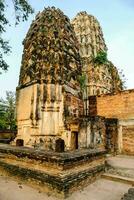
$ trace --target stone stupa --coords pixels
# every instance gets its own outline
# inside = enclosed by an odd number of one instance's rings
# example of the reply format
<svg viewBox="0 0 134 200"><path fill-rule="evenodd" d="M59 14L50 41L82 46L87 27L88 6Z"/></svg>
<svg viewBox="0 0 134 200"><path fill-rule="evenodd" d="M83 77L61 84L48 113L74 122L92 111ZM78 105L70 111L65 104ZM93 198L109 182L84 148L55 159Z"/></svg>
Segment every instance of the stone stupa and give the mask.
<svg viewBox="0 0 134 200"><path fill-rule="evenodd" d="M68 17L64 15L62 11L53 7L51 8L47 8L36 16L36 18L31 25L23 43L24 45L19 82L17 89L17 110L18 132L17 139L22 139L25 141L25 145L32 146L42 146L46 149L54 149L54 143L59 137L64 138L66 147L71 149L69 141L70 133L72 130L71 125L74 122L69 122L66 118L76 119L83 113L83 103L81 99L80 86L78 79L82 69L78 43L75 33Z"/></svg>
<svg viewBox="0 0 134 200"><path fill-rule="evenodd" d="M88 12L81 12L76 15L76 17L72 20L72 24L74 28L76 35L77 38L79 42L80 49L79 49L82 61L83 69L82 67L83 72L86 76L86 85L85 98L89 97L87 96L97 95L115 92L122 90L122 82L119 76L117 68L109 61L108 60L104 63L99 63L96 64L94 61L98 55L103 53L107 54L107 46L106 46L101 26L97 19L93 16L86 13Z"/></svg>

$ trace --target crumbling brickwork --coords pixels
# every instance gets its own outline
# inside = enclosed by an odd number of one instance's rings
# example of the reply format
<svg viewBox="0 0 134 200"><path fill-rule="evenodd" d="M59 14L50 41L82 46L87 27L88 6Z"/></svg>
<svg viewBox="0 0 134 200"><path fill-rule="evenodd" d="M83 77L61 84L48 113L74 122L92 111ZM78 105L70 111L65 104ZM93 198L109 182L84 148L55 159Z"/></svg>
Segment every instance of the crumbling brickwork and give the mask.
<svg viewBox="0 0 134 200"><path fill-rule="evenodd" d="M127 90L113 94L102 95L100 96L95 96L89 97L89 114L90 116L94 116L99 115L104 116L107 118L117 118L118 120L118 136L117 140L118 144L118 151L121 153L130 154L134 154L134 91L132 88L131 90Z"/></svg>
<svg viewBox="0 0 134 200"><path fill-rule="evenodd" d="M82 188L87 185L93 181L103 173L105 169L105 157L106 151L102 150L90 150L92 151L87 150L64 153L60 153L48 151L36 151L35 149L31 149L20 147L4 146L0 145L0 153L4 153L4 157L0 161L0 170L2 174L4 173L13 177L21 178L21 181L25 181L31 184L33 183L39 190L39 185L41 190L49 193L50 194L65 198L74 191L78 189Z"/></svg>
<svg viewBox="0 0 134 200"><path fill-rule="evenodd" d="M110 94L98 96L91 97L91 99L89 96L89 110L91 115L97 115L104 116L107 118L111 118L126 119L130 119L134 118L134 91L133 89L131 90L127 90L113 94L112 93ZM96 102L96 106L95 107L94 102ZM91 108L93 107L94 109Z"/></svg>

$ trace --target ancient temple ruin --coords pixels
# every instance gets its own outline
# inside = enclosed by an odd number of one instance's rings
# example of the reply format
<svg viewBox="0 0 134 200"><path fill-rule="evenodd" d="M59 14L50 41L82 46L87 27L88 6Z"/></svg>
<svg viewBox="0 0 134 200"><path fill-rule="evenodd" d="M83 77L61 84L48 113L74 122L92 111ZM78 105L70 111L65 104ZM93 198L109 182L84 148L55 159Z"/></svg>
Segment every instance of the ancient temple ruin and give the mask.
<svg viewBox="0 0 134 200"><path fill-rule="evenodd" d="M134 95L134 91L122 91L122 82L120 78L116 67L106 58L107 49L99 22L93 16L89 15L85 12L81 12L70 22L69 18L60 10L53 7L48 7L42 12L38 14L32 23L26 36L23 43L24 47L20 72L19 83L16 92L17 96L16 103L17 122L18 130L17 136L12 145L0 146L0 153L4 154L0 160L0 169L2 172L18 178L24 179L29 183L35 184L40 190L56 196L65 198L75 190L91 183L105 171L106 165L106 153L115 154L123 152L134 153L133 143L134 111L133 103ZM102 61L99 60L102 55L104 56Z"/></svg>
<svg viewBox="0 0 134 200"><path fill-rule="evenodd" d="M54 149L55 140L61 137L66 141L66 147L71 148L69 143L70 137L70 132L77 131L78 133L78 122L72 122L81 115L83 114L83 108L82 95L80 89L80 85L77 78L81 75L81 70L82 68L77 39L73 29L67 16L65 16L59 9L49 8L37 15L30 28L24 41L24 49L21 67L19 85L17 89L17 109L18 131L18 137L24 140L26 145L31 146L35 146L39 144L43 146L44 143L44 149ZM69 117L73 120L68 123Z"/></svg>
<svg viewBox="0 0 134 200"><path fill-rule="evenodd" d="M87 119L89 111L88 111L85 99L94 94L108 93L112 91L117 91L121 89L120 84L120 79L116 68L108 61L106 64L96 65L93 59L100 51L107 52L107 48L104 40L102 31L98 21L94 17L89 15L85 12L80 12L71 23L68 17L64 15L62 11L53 7L51 8L47 8L36 16L36 18L32 23L23 43L24 45L19 82L17 89L17 112L18 134L16 140L23 140L24 146L37 147L50 150L55 150L56 141L60 139L64 141L65 150L72 150L80 148L87 148L95 145L104 146L104 136L105 132L103 127L105 122L101 119L97 118L95 122L91 119ZM84 75L86 75L86 80L82 79Z"/></svg>

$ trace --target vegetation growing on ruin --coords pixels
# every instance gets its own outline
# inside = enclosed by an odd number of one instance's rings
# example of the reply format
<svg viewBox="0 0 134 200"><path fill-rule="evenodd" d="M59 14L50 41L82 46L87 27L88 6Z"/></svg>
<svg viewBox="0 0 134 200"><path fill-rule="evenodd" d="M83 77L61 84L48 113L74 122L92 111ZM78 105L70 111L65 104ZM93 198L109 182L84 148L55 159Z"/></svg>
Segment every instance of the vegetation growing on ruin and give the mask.
<svg viewBox="0 0 134 200"><path fill-rule="evenodd" d="M119 75L121 82L121 86L122 90L127 89L126 82L127 80L124 73L123 74L123 70L119 70L118 68Z"/></svg>
<svg viewBox="0 0 134 200"><path fill-rule="evenodd" d="M107 53L103 51L100 51L94 59L93 57L93 62L98 65L105 64L108 62L107 55Z"/></svg>
<svg viewBox="0 0 134 200"><path fill-rule="evenodd" d="M116 68L112 63L112 62L107 59L107 53L103 51L102 51L98 53L96 57L92 59L92 61L95 65L93 66L98 67L104 64L105 65L108 67L108 70L111 75L112 78L113 90L114 91L118 90L120 87L120 90L126 89L126 80L125 76L122 71L116 69ZM98 72L99 74L99 71Z"/></svg>
<svg viewBox="0 0 134 200"><path fill-rule="evenodd" d="M126 79L124 73L123 75L123 70L120 70L115 67L112 63L113 62L108 61L108 68L110 75L111 73L112 81L114 82L112 82L114 90L116 91L117 89L116 87L120 88L120 90L122 90L126 89Z"/></svg>
<svg viewBox="0 0 134 200"><path fill-rule="evenodd" d="M87 75L83 74L78 76L78 80L80 85L81 91L85 91L84 90L86 87L86 76Z"/></svg>

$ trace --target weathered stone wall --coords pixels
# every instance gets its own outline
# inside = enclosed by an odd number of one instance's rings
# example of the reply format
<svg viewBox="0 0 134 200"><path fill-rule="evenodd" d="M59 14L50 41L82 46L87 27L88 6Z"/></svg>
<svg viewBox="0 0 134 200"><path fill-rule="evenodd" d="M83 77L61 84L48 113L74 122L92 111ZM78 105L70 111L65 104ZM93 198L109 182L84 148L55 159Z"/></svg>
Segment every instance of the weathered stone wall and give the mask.
<svg viewBox="0 0 134 200"><path fill-rule="evenodd" d="M8 139L15 138L17 131L5 130L0 130L0 139Z"/></svg>
<svg viewBox="0 0 134 200"><path fill-rule="evenodd" d="M105 119L106 132L105 137L105 147L109 153L113 153L114 154L118 152L119 151L118 148L118 121L117 119L107 118L109 119Z"/></svg>
<svg viewBox="0 0 134 200"><path fill-rule="evenodd" d="M18 134L16 139L24 139L24 146L30 146L54 150L55 148L55 141L59 138L64 139L65 143L65 149L69 149L71 145L71 132L70 123L68 122L68 118L74 119L79 117L83 111L83 104L81 99L76 96L71 94L66 91L63 91L63 86L57 84L55 85L47 85L35 83L30 86L22 88L17 90L17 116ZM69 124L69 129L67 125L67 124ZM43 96L46 94L46 97Z"/></svg>
<svg viewBox="0 0 134 200"><path fill-rule="evenodd" d="M123 148L122 153L126 154L130 154L134 155L134 125L130 125L132 126L123 126L122 129L122 136L123 142L122 140L123 146Z"/></svg>
<svg viewBox="0 0 134 200"><path fill-rule="evenodd" d="M106 141L105 140L106 136L106 132L105 119L104 117L97 116L95 117L91 117L83 118L80 126L79 135L79 148L83 148L98 149L105 149L105 145Z"/></svg>
<svg viewBox="0 0 134 200"><path fill-rule="evenodd" d="M132 154L134 155L134 124L133 126L129 126L123 127L123 131L122 129L123 133L123 153Z"/></svg>
<svg viewBox="0 0 134 200"><path fill-rule="evenodd" d="M18 134L16 139L21 139L25 140L24 145L33 146L39 143L42 147L45 142L45 144L46 148L53 143L54 136L56 137L60 136L60 132L59 127L64 127L63 118L62 120L63 106L63 102L62 87L58 85L54 85L54 89L55 95L56 96L55 101L51 101L53 95L51 90L51 85L37 84L37 83L30 86L23 88L17 90L17 116ZM44 94L46 90L47 96L45 100Z"/></svg>
<svg viewBox="0 0 134 200"><path fill-rule="evenodd" d="M119 120L118 125L118 149L119 153L129 154L130 155L134 155L134 119L122 119L124 120Z"/></svg>
<svg viewBox="0 0 134 200"><path fill-rule="evenodd" d="M4 130L0 130L0 143L3 143L8 144L14 140L16 136L17 132L18 131Z"/></svg>

